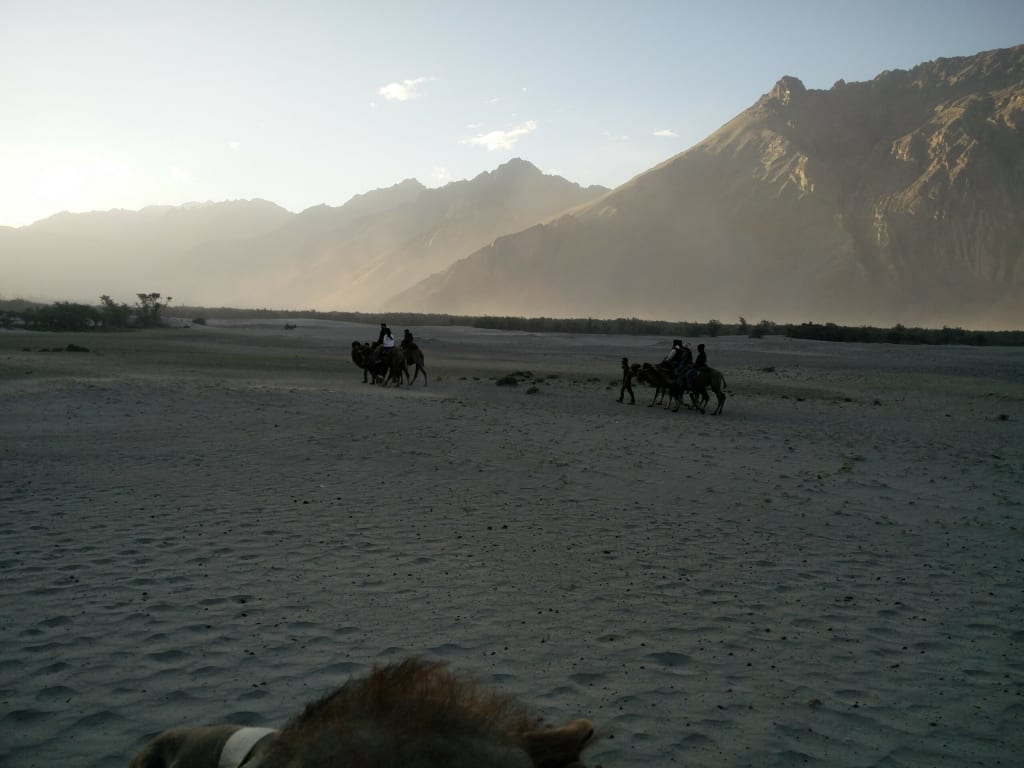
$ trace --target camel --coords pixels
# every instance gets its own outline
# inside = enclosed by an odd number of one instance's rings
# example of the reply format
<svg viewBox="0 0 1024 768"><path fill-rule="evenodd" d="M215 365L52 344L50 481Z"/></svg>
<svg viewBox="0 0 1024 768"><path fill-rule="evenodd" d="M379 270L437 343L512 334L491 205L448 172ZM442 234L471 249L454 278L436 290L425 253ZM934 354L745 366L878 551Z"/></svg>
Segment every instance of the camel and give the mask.
<svg viewBox="0 0 1024 768"><path fill-rule="evenodd" d="M382 384L386 386L393 381L397 387L403 385L403 376L407 379L409 378L407 361L402 349L398 347L393 347L387 361L381 361L380 364L386 374Z"/></svg>
<svg viewBox="0 0 1024 768"><path fill-rule="evenodd" d="M382 358L380 345L353 341L351 354L353 362L364 371L364 383L367 383L368 374L372 376L372 383L382 383L386 385L394 381L397 387L401 385L403 375L408 379L408 371L405 356L396 347L386 363Z"/></svg>
<svg viewBox="0 0 1024 768"><path fill-rule="evenodd" d="M372 383L377 383L383 376L384 371L379 359L379 356L375 356L375 346L369 343L362 343L358 341L353 341L351 355L353 362L363 371L364 377L364 383L368 383L368 373L373 375Z"/></svg>
<svg viewBox="0 0 1024 768"><path fill-rule="evenodd" d="M415 658L373 669L367 677L353 680L309 705L279 731L228 725L172 729L157 736L134 757L130 768L351 768L366 766L403 766L407 768L466 768L482 766L497 768L583 768L579 757L594 736L589 720L579 719L557 728L542 727L538 719L520 701L455 676L442 664Z"/></svg>
<svg viewBox="0 0 1024 768"><path fill-rule="evenodd" d="M678 410L679 396L679 391L676 386L676 382L669 370L645 362L639 369L637 376L638 381L646 385L653 386L655 390L654 396L648 407L663 403L666 394L669 394L669 401L666 407L671 407L673 400L676 400L676 410Z"/></svg>
<svg viewBox="0 0 1024 768"><path fill-rule="evenodd" d="M414 343L403 346L406 364L410 366L415 366L414 374L412 378L409 382L410 384L414 382L421 372L423 373L424 382L424 386L427 386L427 374L424 365L424 355L417 344Z"/></svg>
<svg viewBox="0 0 1024 768"><path fill-rule="evenodd" d="M717 403L712 415L718 415L722 413L723 408L726 397L724 390L727 386L723 375L715 369L708 367L698 369L693 377L690 393L692 403L694 408L704 414L709 398L706 388L710 387L716 396Z"/></svg>

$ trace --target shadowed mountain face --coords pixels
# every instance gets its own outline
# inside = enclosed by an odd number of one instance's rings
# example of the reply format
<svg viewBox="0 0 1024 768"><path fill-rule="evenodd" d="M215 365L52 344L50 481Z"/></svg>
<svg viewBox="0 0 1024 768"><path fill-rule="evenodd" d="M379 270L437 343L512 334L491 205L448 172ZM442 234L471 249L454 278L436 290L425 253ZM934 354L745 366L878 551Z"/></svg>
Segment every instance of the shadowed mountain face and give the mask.
<svg viewBox="0 0 1024 768"><path fill-rule="evenodd" d="M556 220L496 241L396 298L395 308L454 313L703 319L768 318L780 321L832 321L845 323L951 325L992 328L1024 327L1024 142L1024 50L1023 46L961 58L936 60L907 71L885 72L868 83L837 83L828 91L807 90L797 78L784 77L759 101L698 145L641 175L602 198Z"/></svg>
<svg viewBox="0 0 1024 768"><path fill-rule="evenodd" d="M263 201L240 201L207 205L84 214L60 214L26 228L0 230L0 254L6 275L1 289L8 296L24 295L95 302L102 293L131 299L137 292L159 291L189 304L221 306L334 309L372 309L435 272L500 237L548 219L608 192L602 187L583 188L560 177L543 174L530 163L516 159L473 179L430 190L414 180L354 197L341 207L316 206L296 215Z"/></svg>

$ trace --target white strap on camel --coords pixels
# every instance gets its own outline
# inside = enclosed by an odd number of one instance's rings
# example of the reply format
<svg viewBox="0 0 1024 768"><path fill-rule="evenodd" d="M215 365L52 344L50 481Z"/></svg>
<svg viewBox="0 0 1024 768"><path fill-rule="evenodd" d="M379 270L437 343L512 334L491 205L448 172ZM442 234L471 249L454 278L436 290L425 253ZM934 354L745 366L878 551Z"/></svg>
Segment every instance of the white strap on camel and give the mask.
<svg viewBox="0 0 1024 768"><path fill-rule="evenodd" d="M220 756L217 768L238 768L259 741L268 735L277 732L272 728L244 727L234 732L226 742Z"/></svg>

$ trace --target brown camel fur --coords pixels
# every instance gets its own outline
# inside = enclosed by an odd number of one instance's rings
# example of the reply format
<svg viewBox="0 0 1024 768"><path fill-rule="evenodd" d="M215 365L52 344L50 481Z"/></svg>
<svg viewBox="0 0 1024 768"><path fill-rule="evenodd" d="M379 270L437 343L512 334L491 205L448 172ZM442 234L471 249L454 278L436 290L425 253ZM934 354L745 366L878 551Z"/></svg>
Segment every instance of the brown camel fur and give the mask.
<svg viewBox="0 0 1024 768"><path fill-rule="evenodd" d="M401 766L405 768L583 768L579 757L594 735L588 720L577 720L558 728L544 728L533 714L517 700L453 675L444 665L413 659L374 669L367 677L352 680L309 706L282 729L257 742L243 762L244 768L363 768L367 766ZM167 730L147 745L134 759L130 768L218 768L221 750L238 726Z"/></svg>
<svg viewBox="0 0 1024 768"><path fill-rule="evenodd" d="M382 360L380 364L386 373L383 383L385 386L392 382L397 386L403 385L403 377L408 378L408 368L405 355L402 349L398 347L393 347L386 361Z"/></svg>
<svg viewBox="0 0 1024 768"><path fill-rule="evenodd" d="M367 383L367 375L372 376L372 383L382 383L386 385L393 382L399 387L402 383L402 376L408 377L408 371L405 353L395 346L388 361L383 360L381 345L353 341L351 354L353 362L364 371L364 383ZM424 370L424 378L426 382L426 375Z"/></svg>
<svg viewBox="0 0 1024 768"><path fill-rule="evenodd" d="M152 740L132 760L129 768L217 768L225 765L229 768L237 768L245 758L254 759L265 751L271 736L278 732L265 729L250 729L237 725L216 725L210 726L172 729L165 731ZM258 740L253 744L250 739L238 750L228 749L228 755L224 752L232 736L238 735L244 738L247 731L256 732L253 738ZM233 751L235 759L228 759Z"/></svg>
<svg viewBox="0 0 1024 768"><path fill-rule="evenodd" d="M372 382L377 383L382 379L386 370L380 361L379 355L376 351L375 345L368 343L362 343L358 341L353 341L351 354L353 362L364 372L364 383L368 383L368 374L372 376Z"/></svg>
<svg viewBox="0 0 1024 768"><path fill-rule="evenodd" d="M427 374L424 365L424 357L422 352L418 345L413 343L403 347L406 363L410 366L415 366L414 374L409 383L413 383L422 371L424 382L424 386L427 386Z"/></svg>
<svg viewBox="0 0 1024 768"><path fill-rule="evenodd" d="M664 401L665 395L669 394L669 400L666 407L671 407L672 403L676 401L676 410L678 410L679 397L671 371L645 362L640 368L637 374L637 378L640 383L655 387L654 397L647 407L651 407Z"/></svg>
<svg viewBox="0 0 1024 768"><path fill-rule="evenodd" d="M712 415L718 415L722 413L723 408L726 397L724 390L727 386L723 375L715 369L709 367L705 367L697 370L692 379L690 391L692 406L704 414L709 398L706 388L710 387L716 396L717 403Z"/></svg>

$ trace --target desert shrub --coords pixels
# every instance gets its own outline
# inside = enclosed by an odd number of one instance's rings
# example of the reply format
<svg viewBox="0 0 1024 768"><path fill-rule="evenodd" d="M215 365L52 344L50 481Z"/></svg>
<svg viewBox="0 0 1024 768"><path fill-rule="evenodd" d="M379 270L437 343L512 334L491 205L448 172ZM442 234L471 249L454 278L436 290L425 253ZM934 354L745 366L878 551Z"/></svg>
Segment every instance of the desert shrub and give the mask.
<svg viewBox="0 0 1024 768"><path fill-rule="evenodd" d="M98 310L94 307L89 305L67 302L57 302L53 304L28 308L21 313L26 327L32 330L61 331L84 331L96 326L101 322Z"/></svg>
<svg viewBox="0 0 1024 768"><path fill-rule="evenodd" d="M170 303L172 298L168 296L166 301L161 302L161 293L137 293L138 300L136 304L136 324L141 327L153 327L159 325L161 321L160 314Z"/></svg>
<svg viewBox="0 0 1024 768"><path fill-rule="evenodd" d="M101 321L104 326L110 328L123 328L129 325L131 317L131 309L127 304L123 303L119 304L113 301L109 295L103 295L99 298L101 303L99 310Z"/></svg>

